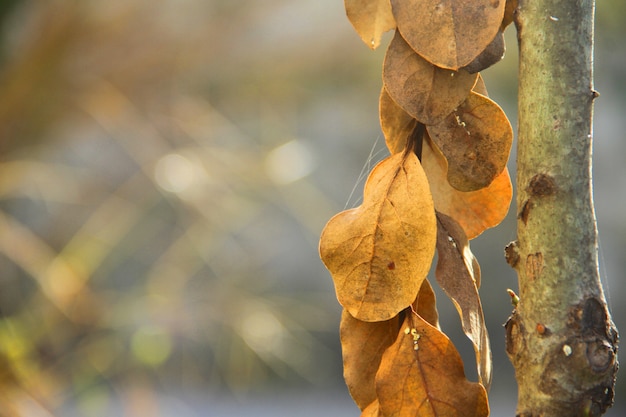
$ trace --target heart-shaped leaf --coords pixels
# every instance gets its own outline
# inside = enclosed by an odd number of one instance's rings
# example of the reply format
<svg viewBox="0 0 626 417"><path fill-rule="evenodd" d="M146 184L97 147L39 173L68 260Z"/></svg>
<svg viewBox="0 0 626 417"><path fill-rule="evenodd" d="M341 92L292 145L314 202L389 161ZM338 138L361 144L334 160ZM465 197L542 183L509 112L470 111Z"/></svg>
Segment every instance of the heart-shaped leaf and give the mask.
<svg viewBox="0 0 626 417"><path fill-rule="evenodd" d="M486 417L489 413L486 391L482 385L467 380L464 373L463 363L460 356L450 340L441 332L416 314L408 314L393 345L388 348L382 358L380 368L376 376L376 386L380 411L380 415L405 417L414 416L452 417Z"/></svg>
<svg viewBox="0 0 626 417"><path fill-rule="evenodd" d="M388 320L412 303L430 268L436 243L436 219L427 179L415 154L408 152L393 155L380 162L372 171L365 185L363 204L359 207L342 212L332 217L322 232L320 243L320 253L322 260L332 275L339 302L356 318L365 321L377 321Z"/></svg>

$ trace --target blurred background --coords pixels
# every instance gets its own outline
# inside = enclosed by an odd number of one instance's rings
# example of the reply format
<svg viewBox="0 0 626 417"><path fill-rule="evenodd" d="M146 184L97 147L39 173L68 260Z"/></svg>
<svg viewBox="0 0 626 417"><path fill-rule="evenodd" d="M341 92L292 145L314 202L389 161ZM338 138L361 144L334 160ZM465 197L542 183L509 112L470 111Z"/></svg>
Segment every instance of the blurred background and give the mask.
<svg viewBox="0 0 626 417"><path fill-rule="evenodd" d="M319 416L359 416L343 382L338 330L340 312L330 277L319 260L316 245L324 223L336 212L359 204L364 177L372 165L386 155L377 112L382 60L387 41L374 53L362 44L345 17L342 1L299 0L0 0L0 416ZM602 97L596 101L594 166L596 207L601 239L601 270L616 325L626 333L626 305L619 299L625 294L626 190L626 117L626 3L606 0L597 5L596 86ZM512 309L506 288L516 288L516 274L504 263L503 247L515 237L514 214L501 225L471 242L483 269L483 303L495 355L494 385L490 398L493 416L512 416L517 392L511 367L505 355L503 325ZM515 126L517 61L514 28L507 29L507 58L483 74L491 96L504 108ZM464 355L468 377L475 378L473 354L461 331L456 312L444 296L439 296L442 324ZM620 379L615 407L606 415L619 416L626 412L626 383Z"/></svg>

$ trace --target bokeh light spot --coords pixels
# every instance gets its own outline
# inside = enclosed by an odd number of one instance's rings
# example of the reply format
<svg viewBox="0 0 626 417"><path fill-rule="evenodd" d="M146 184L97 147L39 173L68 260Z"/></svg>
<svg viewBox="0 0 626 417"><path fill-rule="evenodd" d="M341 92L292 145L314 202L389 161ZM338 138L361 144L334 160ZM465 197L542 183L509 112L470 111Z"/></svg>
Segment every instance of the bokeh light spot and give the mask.
<svg viewBox="0 0 626 417"><path fill-rule="evenodd" d="M315 159L310 149L299 140L292 140L273 149L268 153L265 159L265 166L266 172L270 179L277 184L284 185L294 182L307 176L315 169Z"/></svg>
<svg viewBox="0 0 626 417"><path fill-rule="evenodd" d="M144 364L157 367L167 360L171 352L172 344L169 334L161 326L148 325L137 330L132 337L131 346L133 354L138 360Z"/></svg>
<svg viewBox="0 0 626 417"><path fill-rule="evenodd" d="M162 157L156 164L154 173L156 182L159 187L166 191L174 193L180 193L190 188L197 179L194 164L187 158L177 153L171 153Z"/></svg>

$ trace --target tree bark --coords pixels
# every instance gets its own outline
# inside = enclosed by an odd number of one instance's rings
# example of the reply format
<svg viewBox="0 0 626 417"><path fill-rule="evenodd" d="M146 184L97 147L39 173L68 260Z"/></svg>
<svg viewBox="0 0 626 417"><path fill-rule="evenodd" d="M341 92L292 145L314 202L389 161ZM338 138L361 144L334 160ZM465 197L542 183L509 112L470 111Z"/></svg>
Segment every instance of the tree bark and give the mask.
<svg viewBox="0 0 626 417"><path fill-rule="evenodd" d="M520 53L519 84L519 124L517 166L518 241L506 248L507 261L518 271L520 300L506 325L507 353L514 366L519 387L516 416L523 417L601 416L613 402L615 375L617 371L617 332L610 318L600 280L597 252L597 232L592 195L591 164L593 99L598 95L593 89L592 59L594 0L519 0L516 16Z"/></svg>

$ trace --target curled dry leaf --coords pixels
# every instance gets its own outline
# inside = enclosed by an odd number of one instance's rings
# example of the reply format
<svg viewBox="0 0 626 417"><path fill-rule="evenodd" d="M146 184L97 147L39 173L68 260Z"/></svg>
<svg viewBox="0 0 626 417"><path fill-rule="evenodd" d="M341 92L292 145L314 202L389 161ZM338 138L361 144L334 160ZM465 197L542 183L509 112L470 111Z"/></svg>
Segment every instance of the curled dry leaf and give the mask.
<svg viewBox="0 0 626 417"><path fill-rule="evenodd" d="M447 163L444 157L432 142L426 139L422 148L422 163L428 178L435 205L436 210L453 218L462 226L468 238L473 239L487 229L495 226L501 222L507 214L512 197L512 185L507 168L487 187L476 191L466 192L459 191L451 186L446 179Z"/></svg>
<svg viewBox="0 0 626 417"><path fill-rule="evenodd" d="M488 68L502 59L505 53L505 43L504 34L502 31L498 31L491 43L487 46L485 50L478 55L472 62L462 68L471 73L475 73Z"/></svg>
<svg viewBox="0 0 626 417"><path fill-rule="evenodd" d="M455 188L461 191L473 191L486 187L503 171L506 166L513 138L512 128L504 112L494 101L480 94L472 92L463 103L440 123L427 127L429 135L442 152L448 162L448 170L447 177L450 184Z"/></svg>
<svg viewBox="0 0 626 417"><path fill-rule="evenodd" d="M436 221L433 203L426 176L416 155L412 153L393 154L374 167L366 183L362 206L336 214L324 228L320 241L320 253L322 260L332 275L339 302L356 318L365 321L380 321L389 319L411 304L428 272L433 258L436 241Z"/></svg>
<svg viewBox="0 0 626 417"><path fill-rule="evenodd" d="M477 288L480 284L480 269L477 261L470 249L468 240L461 226L451 218L441 213L437 213L438 225L438 233L437 244L438 260L436 268L436 277L440 286L453 302L460 316L463 330L472 343L475 351L479 378L488 391L491 382L492 374L492 357L487 329L484 320L483 312Z"/></svg>
<svg viewBox="0 0 626 417"><path fill-rule="evenodd" d="M372 49L376 49L380 44L381 37L384 32L394 29L396 25L391 9L389 0L346 0L344 1L347 16L354 28L366 45Z"/></svg>
<svg viewBox="0 0 626 417"><path fill-rule="evenodd" d="M467 65L483 51L492 40L501 25L503 19L505 4L504 0L391 0L392 9L396 20L399 31L415 51L436 66L455 70Z"/></svg>
<svg viewBox="0 0 626 417"><path fill-rule="evenodd" d="M344 379L352 397L361 410L365 410L376 399L375 378L383 353L395 340L400 325L398 315L389 320L377 322L366 322L355 319L345 309L342 314L340 328L340 336L344 368Z"/></svg>
<svg viewBox="0 0 626 417"><path fill-rule="evenodd" d="M385 87L392 99L414 118L426 125L434 124L440 122L464 101L475 83L477 74L470 74L464 70L454 71L443 69L433 65L415 53L398 32L396 31L385 56L383 70L383 79Z"/></svg>
<svg viewBox="0 0 626 417"><path fill-rule="evenodd" d="M389 347L383 355L379 371L376 376L376 386L380 410L380 415L405 417L414 416L452 417L486 417L489 413L486 391L482 385L466 380L462 360L452 343L444 334L417 315L411 313L405 320L393 345Z"/></svg>

